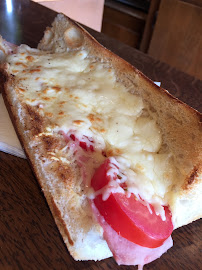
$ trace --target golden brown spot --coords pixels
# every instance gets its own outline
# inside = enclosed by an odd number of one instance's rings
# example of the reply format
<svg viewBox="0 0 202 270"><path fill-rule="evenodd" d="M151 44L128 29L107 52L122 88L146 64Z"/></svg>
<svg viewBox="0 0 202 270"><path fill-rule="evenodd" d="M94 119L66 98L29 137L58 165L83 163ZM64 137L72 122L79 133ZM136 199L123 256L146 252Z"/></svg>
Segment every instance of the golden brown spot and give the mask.
<svg viewBox="0 0 202 270"><path fill-rule="evenodd" d="M106 151L106 155L107 157L116 155L120 155L122 153L120 149L116 148L112 149L110 149Z"/></svg>
<svg viewBox="0 0 202 270"><path fill-rule="evenodd" d="M96 117L96 121L101 122L102 122L102 119L98 117Z"/></svg>
<svg viewBox="0 0 202 270"><path fill-rule="evenodd" d="M34 80L39 80L40 77L38 77Z"/></svg>
<svg viewBox="0 0 202 270"><path fill-rule="evenodd" d="M95 121L100 122L102 121L101 118L97 117L93 114L90 114L86 117L92 122L97 122Z"/></svg>
<svg viewBox="0 0 202 270"><path fill-rule="evenodd" d="M96 131L100 133L103 133L107 131L105 129L93 126L91 127Z"/></svg>
<svg viewBox="0 0 202 270"><path fill-rule="evenodd" d="M44 94L48 94L46 93L50 90L47 86L47 88L46 88L42 91Z"/></svg>
<svg viewBox="0 0 202 270"><path fill-rule="evenodd" d="M69 28L64 32L64 36L63 36L65 41L68 46L69 47L73 48L77 48L81 46L83 41L84 37L78 29L77 29L73 26Z"/></svg>
<svg viewBox="0 0 202 270"><path fill-rule="evenodd" d="M120 149L116 148L115 150L115 154L118 155L122 154L122 151Z"/></svg>
<svg viewBox="0 0 202 270"><path fill-rule="evenodd" d="M65 112L61 111L57 114L62 115L64 115L64 113Z"/></svg>
<svg viewBox="0 0 202 270"><path fill-rule="evenodd" d="M80 98L76 96L75 99L79 99Z"/></svg>
<svg viewBox="0 0 202 270"><path fill-rule="evenodd" d="M15 69L11 72L13 72L16 73L20 71Z"/></svg>
<svg viewBox="0 0 202 270"><path fill-rule="evenodd" d="M21 55L24 55L26 53L21 53Z"/></svg>
<svg viewBox="0 0 202 270"><path fill-rule="evenodd" d="M94 129L94 130L99 132L100 130L100 129L93 126L92 128Z"/></svg>
<svg viewBox="0 0 202 270"><path fill-rule="evenodd" d="M26 56L26 59L31 62L34 60L34 57L30 56Z"/></svg>
<svg viewBox="0 0 202 270"><path fill-rule="evenodd" d="M25 92L25 89L21 88L18 88L20 92Z"/></svg>
<svg viewBox="0 0 202 270"><path fill-rule="evenodd" d="M62 101L58 103L62 105L65 104L66 102L67 101Z"/></svg>
<svg viewBox="0 0 202 270"><path fill-rule="evenodd" d="M33 135L36 135L42 132L42 127L44 123L44 119L37 111L33 109L33 107L29 105L25 105L26 114L27 114L26 120L25 127L26 130L30 130Z"/></svg>
<svg viewBox="0 0 202 270"><path fill-rule="evenodd" d="M34 68L36 69L32 69L28 72L31 73L31 74L35 72L39 72L42 71L38 68Z"/></svg>
<svg viewBox="0 0 202 270"><path fill-rule="evenodd" d="M90 114L86 117L92 122L96 121L95 120L95 115L94 114Z"/></svg>
<svg viewBox="0 0 202 270"><path fill-rule="evenodd" d="M69 177L69 175L68 175L70 170L68 166L62 165L60 163L57 169L57 174L58 174L60 179L65 183L66 183Z"/></svg>
<svg viewBox="0 0 202 270"><path fill-rule="evenodd" d="M43 100L48 101L52 99L48 97L42 97Z"/></svg>
<svg viewBox="0 0 202 270"><path fill-rule="evenodd" d="M79 120L75 120L72 122L76 125L79 125L83 123L85 121Z"/></svg>
<svg viewBox="0 0 202 270"><path fill-rule="evenodd" d="M27 68L27 64L26 66L25 64L20 62L16 62L16 64L14 64L18 66L21 65L25 68Z"/></svg>
<svg viewBox="0 0 202 270"><path fill-rule="evenodd" d="M53 86L52 89L53 89L57 92L61 91L61 87L57 86Z"/></svg>
<svg viewBox="0 0 202 270"><path fill-rule="evenodd" d="M106 156L108 157L109 156L113 156L113 151L114 150L110 149L106 151Z"/></svg>
<svg viewBox="0 0 202 270"><path fill-rule="evenodd" d="M108 72L111 72L113 70L109 69L108 68Z"/></svg>
<svg viewBox="0 0 202 270"><path fill-rule="evenodd" d="M94 65L90 65L90 69L93 69L94 67Z"/></svg>
<svg viewBox="0 0 202 270"><path fill-rule="evenodd" d="M59 145L60 147L60 143L57 138L54 137L50 135L47 135L43 134L40 138L40 139L42 142L46 152L51 152L55 151L56 147L57 149Z"/></svg>
<svg viewBox="0 0 202 270"><path fill-rule="evenodd" d="M45 115L49 117L52 117L53 115L53 113L47 112L45 112Z"/></svg>
<svg viewBox="0 0 202 270"><path fill-rule="evenodd" d="M73 96L72 94L68 96L70 96L71 99Z"/></svg>

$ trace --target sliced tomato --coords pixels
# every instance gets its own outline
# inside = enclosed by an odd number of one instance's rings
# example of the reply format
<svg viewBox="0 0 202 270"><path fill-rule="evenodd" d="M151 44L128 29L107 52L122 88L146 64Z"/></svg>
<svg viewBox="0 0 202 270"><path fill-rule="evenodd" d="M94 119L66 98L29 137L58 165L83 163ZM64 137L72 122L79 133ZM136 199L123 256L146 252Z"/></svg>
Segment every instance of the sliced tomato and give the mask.
<svg viewBox="0 0 202 270"><path fill-rule="evenodd" d="M105 219L108 224L119 234L130 241L142 246L151 248L155 248L161 246L166 239L170 236L173 230L173 225L171 219L171 214L168 207L164 206L166 219L167 220L163 221L160 216L157 216L152 206L149 207L153 210L151 214L149 210L147 206L146 206L132 194L128 199L125 194L119 193L112 193L107 200L103 201L102 195L95 196L94 203L100 213ZM109 159L106 159L104 163L97 169L92 179L91 184L95 191L97 191L102 188L108 184L110 180L110 176L107 175L107 171L111 168L111 165ZM114 181L117 177L116 172L113 176Z"/></svg>

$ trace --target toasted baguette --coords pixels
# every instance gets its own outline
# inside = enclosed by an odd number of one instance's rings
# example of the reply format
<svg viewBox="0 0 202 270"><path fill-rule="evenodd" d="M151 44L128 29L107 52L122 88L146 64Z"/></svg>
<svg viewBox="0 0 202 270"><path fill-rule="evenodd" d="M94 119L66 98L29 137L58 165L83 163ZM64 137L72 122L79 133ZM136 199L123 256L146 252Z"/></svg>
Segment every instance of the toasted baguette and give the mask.
<svg viewBox="0 0 202 270"><path fill-rule="evenodd" d="M142 98L146 108L152 112L162 133L163 142L172 154L180 175L179 179L173 179L169 202L175 228L185 225L201 217L202 213L200 205L202 204L202 183L201 146L202 148L200 113L172 96L165 90L158 87L138 70L125 61L103 47L79 25L59 13L54 22L52 28L47 28L45 34L38 47L43 55L47 52L52 54L69 53L78 51L82 48L87 50L91 60L96 63L104 63L115 71L116 78L130 93ZM7 107L18 135L35 174L40 184L56 222L71 255L77 260L99 260L113 256L106 242L103 238L103 231L93 214L86 196L83 192L83 185L80 171L71 156L68 156L68 163L60 163L56 158L52 160L48 153L65 147L65 141L59 133L52 133L48 135L46 127L53 124L48 116L41 116L37 108L25 103L19 95L19 86L18 75L13 77L9 63L2 63L0 72L6 77L2 93Z"/></svg>
<svg viewBox="0 0 202 270"><path fill-rule="evenodd" d="M172 96L165 90L158 87L141 72L119 57L103 47L82 28L77 28L78 32L74 31L78 39L74 44L68 37L68 33L78 26L64 17L59 15L58 18L53 25L52 29L48 28L45 33L44 37L37 47L42 50L48 50L55 53L59 52L63 52L69 49L79 46L87 47L90 51L91 56L99 61L109 61L115 69L117 78L123 82L128 89L133 85L137 86L136 91L151 108L155 110L158 116L158 123L164 135L165 140L171 150L175 155L178 166L184 174L183 182L179 183L176 178L176 192L172 209L173 216L176 211L176 227L182 226L202 217L202 211L198 208L200 195L202 191L202 181L201 177L202 171L202 166L201 161L202 157L201 120L201 114L197 111ZM194 197L197 198L195 202Z"/></svg>

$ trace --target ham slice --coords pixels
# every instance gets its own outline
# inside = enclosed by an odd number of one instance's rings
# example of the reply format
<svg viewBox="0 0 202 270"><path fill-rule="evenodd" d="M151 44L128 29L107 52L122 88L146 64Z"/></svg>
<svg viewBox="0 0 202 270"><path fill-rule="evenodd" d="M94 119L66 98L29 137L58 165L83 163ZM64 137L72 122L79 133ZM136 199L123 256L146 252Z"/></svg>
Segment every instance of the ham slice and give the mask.
<svg viewBox="0 0 202 270"><path fill-rule="evenodd" d="M169 249L173 246L173 242L171 236L166 240L164 242L160 247L154 248L149 248L140 246L122 237L115 231L111 227L100 214L98 210L91 200L91 206L94 213L99 223L102 227L104 232L103 236L107 243L118 265L138 265L138 269L141 270L145 264L149 263L157 259Z"/></svg>

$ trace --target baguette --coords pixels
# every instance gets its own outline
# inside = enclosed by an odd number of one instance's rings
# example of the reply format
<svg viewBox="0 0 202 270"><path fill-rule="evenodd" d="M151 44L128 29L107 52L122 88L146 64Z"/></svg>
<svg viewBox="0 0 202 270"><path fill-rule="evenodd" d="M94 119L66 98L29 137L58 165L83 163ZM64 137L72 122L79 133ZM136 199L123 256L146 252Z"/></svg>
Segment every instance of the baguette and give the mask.
<svg viewBox="0 0 202 270"><path fill-rule="evenodd" d="M171 95L165 90L158 87L138 70L102 46L79 25L60 13L53 23L52 28L47 28L37 50L24 45L20 46L14 54L8 55L1 65L1 75L5 78L2 92L4 100L20 140L45 196L56 223L67 246L70 253L75 260L100 260L113 256L104 236L103 228L96 218L89 201L89 179L104 160L100 154L104 147L106 157L119 156L132 162L131 169L144 176L138 186L141 191L141 197L147 197L150 203L156 205L158 200L168 206L172 214L172 222L175 229L202 217L201 205L202 201L201 156L201 114ZM72 144L66 136L74 130L76 138L83 138L81 133L92 139L96 150L89 153L94 159L84 156L89 160L84 171L78 161L78 157L72 149ZM108 89L104 93L106 103L101 98L94 92L104 88ZM114 128L116 124L113 119L117 119L120 126L118 130L121 135L117 135ZM129 136L135 129L139 130L134 140L133 135ZM133 142L132 147L127 142L123 135ZM6 43L1 43L0 48L4 48ZM4 54L10 54L8 50L4 50ZM128 126L125 119L130 119ZM67 76L67 80L61 81ZM134 149L131 154L130 148ZM151 175L154 170L155 176Z"/></svg>

